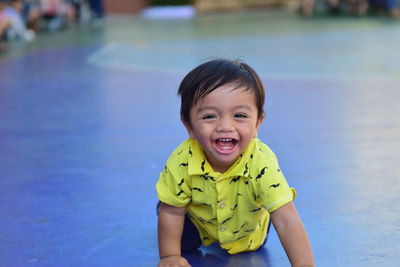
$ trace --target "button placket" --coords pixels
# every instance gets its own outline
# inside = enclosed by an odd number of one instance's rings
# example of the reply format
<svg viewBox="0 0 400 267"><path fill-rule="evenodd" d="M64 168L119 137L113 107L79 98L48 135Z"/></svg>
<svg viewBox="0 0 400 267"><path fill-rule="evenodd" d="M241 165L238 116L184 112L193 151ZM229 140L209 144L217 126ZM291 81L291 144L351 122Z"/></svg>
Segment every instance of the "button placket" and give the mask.
<svg viewBox="0 0 400 267"><path fill-rule="evenodd" d="M226 205L224 201L223 196L224 196L222 191L223 186L223 182L219 181L216 185L217 196L218 202L217 207L218 207L216 212L217 212L218 223L220 223L223 218L220 217L224 214L223 210ZM219 226L219 228L218 229L220 233L227 231L227 227L225 226Z"/></svg>

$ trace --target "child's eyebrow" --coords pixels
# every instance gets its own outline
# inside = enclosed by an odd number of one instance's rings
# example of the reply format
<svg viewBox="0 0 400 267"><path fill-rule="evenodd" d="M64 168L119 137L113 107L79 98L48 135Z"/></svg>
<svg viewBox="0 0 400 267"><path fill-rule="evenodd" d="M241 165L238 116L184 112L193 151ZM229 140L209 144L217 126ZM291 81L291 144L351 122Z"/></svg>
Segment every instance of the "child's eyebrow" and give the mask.
<svg viewBox="0 0 400 267"><path fill-rule="evenodd" d="M215 111L219 109L215 106L203 106L201 107L196 111L201 112L202 112L210 110L214 110Z"/></svg>
<svg viewBox="0 0 400 267"><path fill-rule="evenodd" d="M201 107L197 110L198 112L211 111L209 110L214 111L218 111L218 107L216 106L203 106ZM236 105L232 108L235 110L239 109L243 109L251 111L252 110L251 106L243 104L239 104L241 105Z"/></svg>
<svg viewBox="0 0 400 267"><path fill-rule="evenodd" d="M252 108L248 105L242 105L244 104L235 106L235 109L241 109L252 110Z"/></svg>

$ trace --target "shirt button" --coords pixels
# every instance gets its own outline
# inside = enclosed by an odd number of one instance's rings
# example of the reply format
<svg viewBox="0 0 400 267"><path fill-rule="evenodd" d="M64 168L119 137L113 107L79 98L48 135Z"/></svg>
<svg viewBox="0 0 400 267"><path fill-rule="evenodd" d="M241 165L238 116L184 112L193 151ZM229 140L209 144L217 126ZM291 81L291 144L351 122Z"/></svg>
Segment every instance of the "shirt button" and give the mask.
<svg viewBox="0 0 400 267"><path fill-rule="evenodd" d="M219 205L219 206L221 209L225 207L225 205L226 204L222 203L220 204Z"/></svg>
<svg viewBox="0 0 400 267"><path fill-rule="evenodd" d="M220 227L220 231L223 232L227 230L227 228L225 227Z"/></svg>

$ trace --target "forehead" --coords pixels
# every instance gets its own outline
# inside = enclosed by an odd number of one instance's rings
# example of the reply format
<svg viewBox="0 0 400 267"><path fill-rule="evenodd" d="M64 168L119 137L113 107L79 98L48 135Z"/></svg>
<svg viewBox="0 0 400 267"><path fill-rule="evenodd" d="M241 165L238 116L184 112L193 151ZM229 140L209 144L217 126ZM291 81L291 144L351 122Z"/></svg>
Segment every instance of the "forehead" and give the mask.
<svg viewBox="0 0 400 267"><path fill-rule="evenodd" d="M238 105L243 104L252 105L256 106L255 96L254 92L247 87L243 87L232 85L225 85L220 87L219 87L206 95L200 98L194 106L198 108L205 105L211 104L220 106L225 105Z"/></svg>

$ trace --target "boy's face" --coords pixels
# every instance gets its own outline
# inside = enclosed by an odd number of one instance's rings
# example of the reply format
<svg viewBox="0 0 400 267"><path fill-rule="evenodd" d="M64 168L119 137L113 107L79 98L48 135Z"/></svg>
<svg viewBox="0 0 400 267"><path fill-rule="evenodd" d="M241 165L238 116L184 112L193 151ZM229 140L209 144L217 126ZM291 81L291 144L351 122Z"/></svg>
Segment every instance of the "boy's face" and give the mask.
<svg viewBox="0 0 400 267"><path fill-rule="evenodd" d="M258 128L264 118L257 118L258 111L255 103L254 94L245 88L236 88L231 85L224 85L211 92L192 107L190 113L190 123L183 122L191 138L197 140L204 150L208 160L214 170L223 173L234 163L239 156L247 147L250 141L257 136Z"/></svg>

